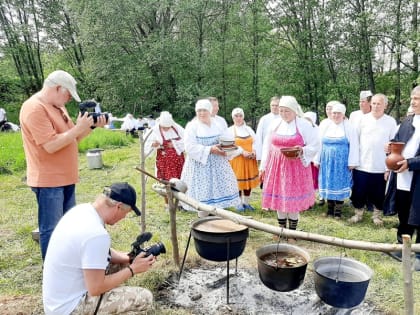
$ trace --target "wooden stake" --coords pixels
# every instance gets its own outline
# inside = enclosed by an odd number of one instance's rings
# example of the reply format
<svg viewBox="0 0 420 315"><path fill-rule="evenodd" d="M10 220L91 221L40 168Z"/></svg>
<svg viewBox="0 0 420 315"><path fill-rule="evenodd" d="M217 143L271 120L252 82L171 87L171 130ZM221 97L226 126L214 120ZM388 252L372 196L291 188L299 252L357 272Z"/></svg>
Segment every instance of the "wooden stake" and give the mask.
<svg viewBox="0 0 420 315"><path fill-rule="evenodd" d="M177 237L176 220L176 213L178 202L174 202L173 196L173 192L170 184L165 185L167 200L168 198L168 203L170 219L170 223L171 239L173 250L173 256L174 262L179 269L180 266L180 259L178 241Z"/></svg>
<svg viewBox="0 0 420 315"><path fill-rule="evenodd" d="M405 315L414 315L414 308L413 285L412 281L411 258L411 239L410 235L402 235L403 240L402 261L403 275L404 287Z"/></svg>

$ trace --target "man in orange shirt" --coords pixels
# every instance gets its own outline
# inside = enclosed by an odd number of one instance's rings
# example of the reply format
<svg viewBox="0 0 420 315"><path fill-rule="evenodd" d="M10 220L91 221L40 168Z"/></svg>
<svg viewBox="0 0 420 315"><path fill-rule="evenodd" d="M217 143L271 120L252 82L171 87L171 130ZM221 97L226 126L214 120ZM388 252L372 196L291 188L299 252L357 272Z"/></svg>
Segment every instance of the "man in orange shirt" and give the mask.
<svg viewBox="0 0 420 315"><path fill-rule="evenodd" d="M78 168L78 142L89 134L94 123L92 116L88 116L87 112L83 115L79 114L75 125L70 117L64 105L73 98L80 103L80 98L77 93L76 86L76 80L67 72L60 70L52 72L45 80L42 89L23 103L20 113L20 121L27 166L27 183L35 193L38 205L38 220L42 258L44 259L50 237L56 225L65 212L75 205L75 184L79 181ZM105 116L100 116L95 126L102 127L106 124Z"/></svg>

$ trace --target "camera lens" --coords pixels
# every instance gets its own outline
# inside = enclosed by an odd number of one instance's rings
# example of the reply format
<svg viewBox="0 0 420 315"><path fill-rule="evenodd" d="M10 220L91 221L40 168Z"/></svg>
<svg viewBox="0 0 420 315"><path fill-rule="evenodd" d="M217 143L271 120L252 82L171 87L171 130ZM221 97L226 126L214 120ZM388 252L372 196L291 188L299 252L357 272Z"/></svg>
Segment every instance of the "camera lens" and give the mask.
<svg viewBox="0 0 420 315"><path fill-rule="evenodd" d="M151 254L154 256L157 256L161 254L162 253L166 253L166 249L163 243L159 242L155 244L146 249L145 251L147 255L147 256Z"/></svg>

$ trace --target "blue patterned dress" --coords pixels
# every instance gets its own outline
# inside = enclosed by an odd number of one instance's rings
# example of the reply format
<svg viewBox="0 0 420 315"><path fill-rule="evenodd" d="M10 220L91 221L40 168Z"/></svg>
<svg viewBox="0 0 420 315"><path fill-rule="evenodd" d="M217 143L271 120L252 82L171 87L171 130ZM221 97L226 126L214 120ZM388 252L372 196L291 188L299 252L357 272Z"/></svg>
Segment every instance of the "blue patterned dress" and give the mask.
<svg viewBox="0 0 420 315"><path fill-rule="evenodd" d="M236 177L226 156L221 156L213 154L208 154L205 164L193 156L202 157L205 153L193 152L187 152L187 157L182 172L181 179L187 184L188 188L186 195L202 203L221 208L234 207L240 204L240 200L239 195ZM201 147L203 151L207 147L217 144L220 136L222 132L217 132L213 129L208 131L208 136L200 135L196 135L193 140L196 144L193 148ZM188 146L189 127L187 125L186 130L186 150ZM183 207L187 210L193 210L189 205L183 204ZM206 127L200 126L198 128L204 129ZM193 124L199 124L196 120Z"/></svg>
<svg viewBox="0 0 420 315"><path fill-rule="evenodd" d="M322 199L340 201L350 197L352 184L352 171L348 168L349 152L349 141L345 136L340 138L335 138L323 137L322 142L322 149L320 157L319 182L319 194Z"/></svg>

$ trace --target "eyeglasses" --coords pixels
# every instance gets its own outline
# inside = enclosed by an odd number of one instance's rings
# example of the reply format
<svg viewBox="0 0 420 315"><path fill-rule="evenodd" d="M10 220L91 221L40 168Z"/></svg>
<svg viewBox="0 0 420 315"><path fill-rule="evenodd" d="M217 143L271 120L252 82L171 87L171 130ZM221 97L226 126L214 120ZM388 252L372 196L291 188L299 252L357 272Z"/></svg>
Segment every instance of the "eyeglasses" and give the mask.
<svg viewBox="0 0 420 315"><path fill-rule="evenodd" d="M65 113L62 108L58 107L55 105L53 105L53 107L60 111L61 114L63 119L66 122L64 123L68 123L69 119Z"/></svg>

